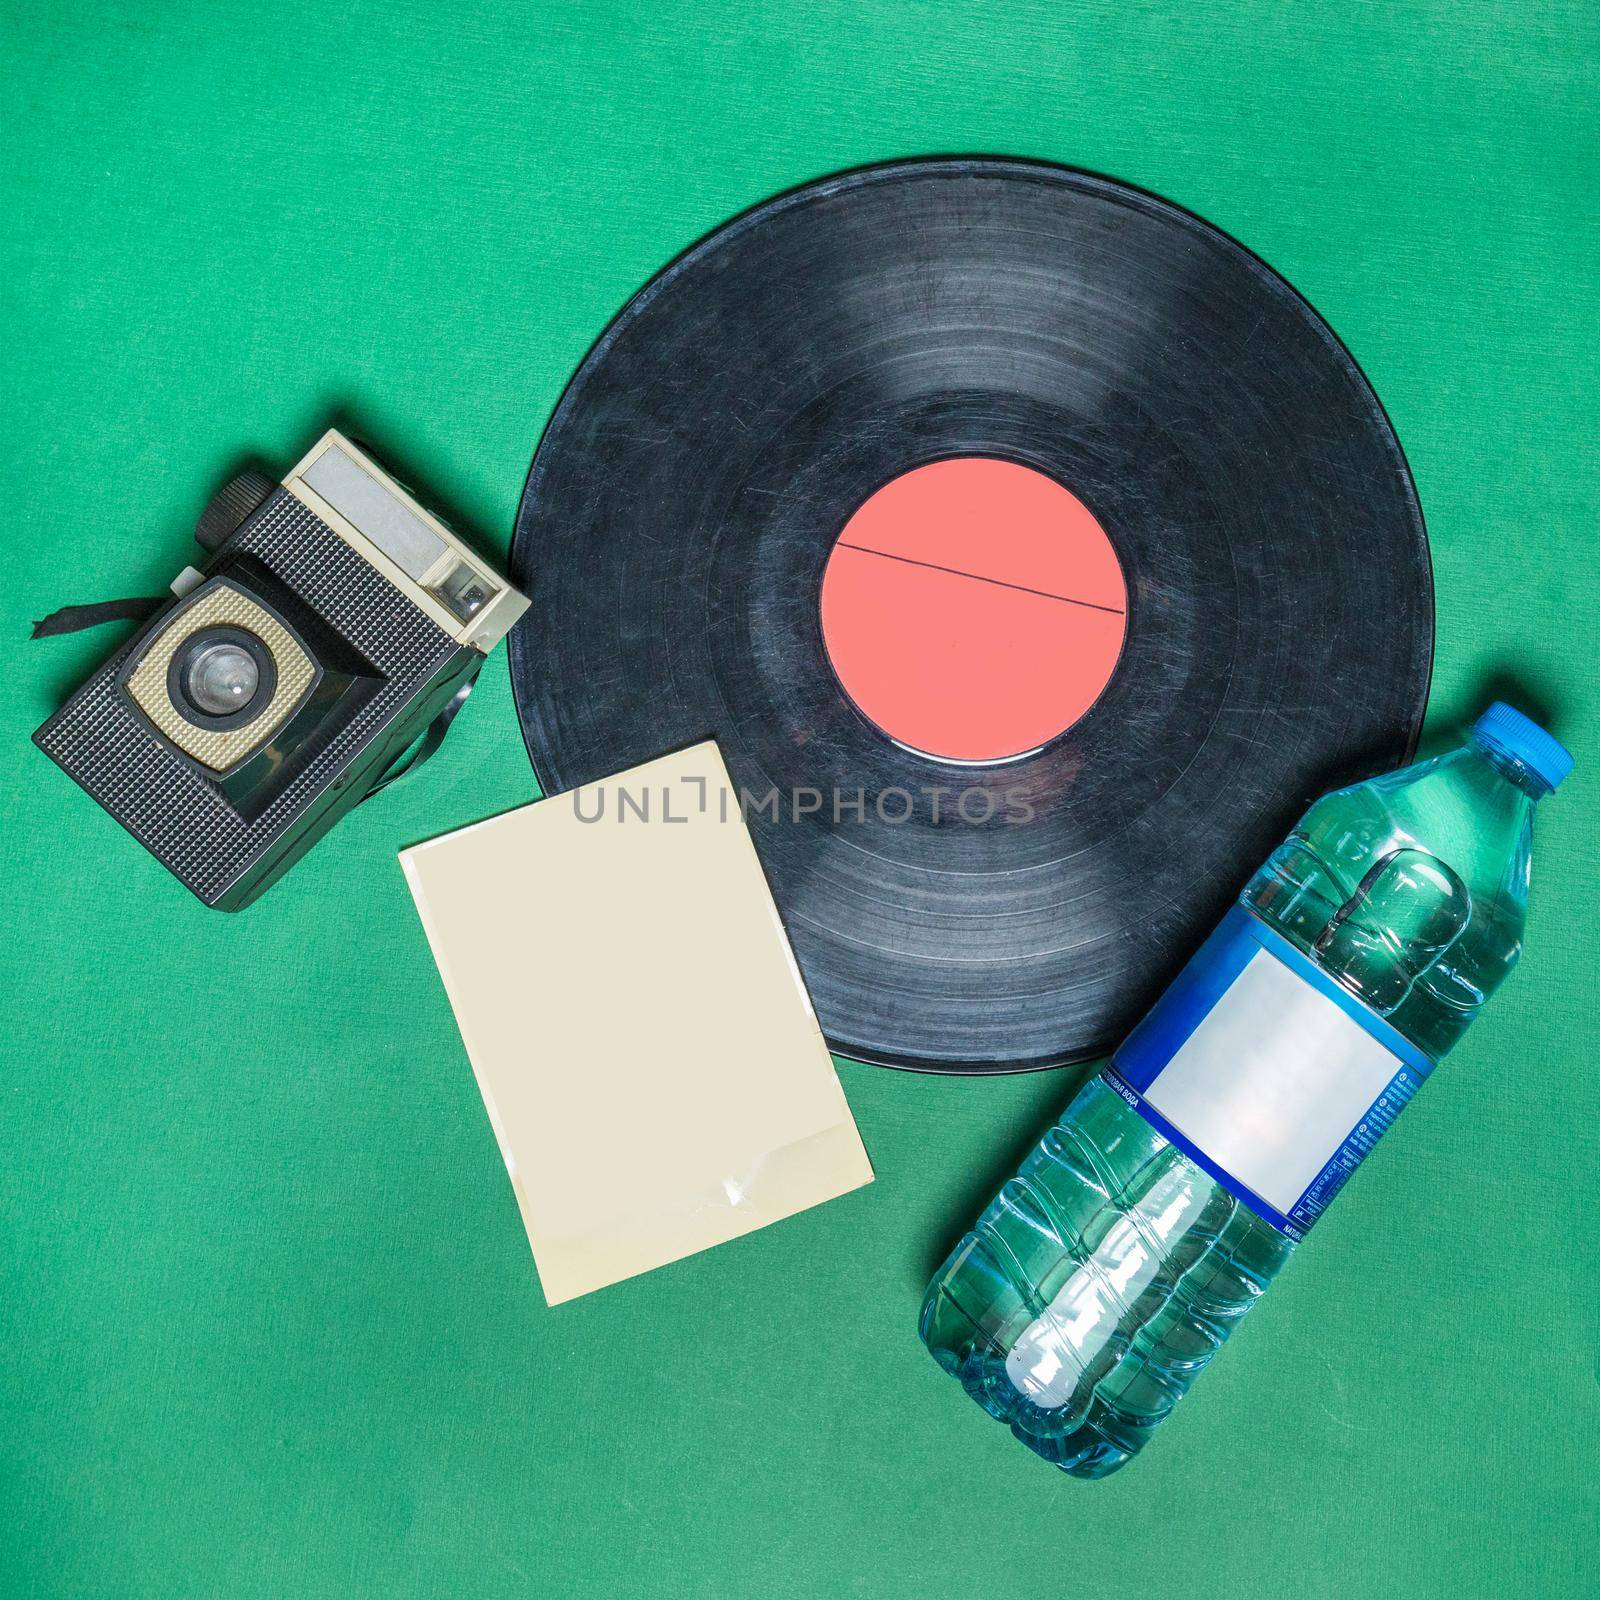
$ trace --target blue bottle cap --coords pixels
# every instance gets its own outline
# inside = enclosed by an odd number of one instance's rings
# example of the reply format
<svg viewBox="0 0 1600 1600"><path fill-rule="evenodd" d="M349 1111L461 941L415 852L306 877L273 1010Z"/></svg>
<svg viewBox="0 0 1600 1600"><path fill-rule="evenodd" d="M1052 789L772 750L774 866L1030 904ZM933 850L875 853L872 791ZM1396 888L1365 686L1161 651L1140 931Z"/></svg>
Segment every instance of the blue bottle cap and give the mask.
<svg viewBox="0 0 1600 1600"><path fill-rule="evenodd" d="M1560 742L1530 718L1506 703L1497 701L1489 706L1474 724L1472 735L1482 743L1517 761L1530 770L1552 790L1569 774L1574 765L1574 757Z"/></svg>

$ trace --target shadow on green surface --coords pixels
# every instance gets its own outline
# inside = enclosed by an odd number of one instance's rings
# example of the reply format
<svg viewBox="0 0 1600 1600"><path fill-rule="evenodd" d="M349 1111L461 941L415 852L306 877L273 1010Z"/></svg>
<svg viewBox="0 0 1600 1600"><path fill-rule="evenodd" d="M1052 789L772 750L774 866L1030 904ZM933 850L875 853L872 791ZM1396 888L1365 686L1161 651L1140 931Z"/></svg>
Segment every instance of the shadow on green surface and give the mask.
<svg viewBox="0 0 1600 1600"><path fill-rule="evenodd" d="M1504 701L1531 718L1559 738L1571 735L1571 698L1557 685L1547 682L1534 683L1513 663L1499 663L1479 677L1469 693L1452 696L1446 705L1430 707L1430 725L1417 754L1421 758L1435 756L1455 747L1476 718L1494 701Z"/></svg>

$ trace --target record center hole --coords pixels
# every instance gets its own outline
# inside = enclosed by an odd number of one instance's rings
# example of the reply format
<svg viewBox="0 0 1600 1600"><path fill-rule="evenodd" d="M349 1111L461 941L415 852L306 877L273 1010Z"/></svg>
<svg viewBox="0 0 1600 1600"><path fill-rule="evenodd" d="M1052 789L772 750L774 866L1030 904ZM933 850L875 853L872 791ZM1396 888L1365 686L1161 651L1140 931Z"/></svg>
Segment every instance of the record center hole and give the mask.
<svg viewBox="0 0 1600 1600"><path fill-rule="evenodd" d="M828 557L820 594L821 630L832 668L853 704L891 740L921 755L952 762L989 763L1014 759L1039 749L1077 723L1107 688L1125 641L1127 598L1123 572L1109 538L1088 508L1058 482L1032 468L994 457L972 456L937 461L899 475L870 496L849 520Z"/></svg>

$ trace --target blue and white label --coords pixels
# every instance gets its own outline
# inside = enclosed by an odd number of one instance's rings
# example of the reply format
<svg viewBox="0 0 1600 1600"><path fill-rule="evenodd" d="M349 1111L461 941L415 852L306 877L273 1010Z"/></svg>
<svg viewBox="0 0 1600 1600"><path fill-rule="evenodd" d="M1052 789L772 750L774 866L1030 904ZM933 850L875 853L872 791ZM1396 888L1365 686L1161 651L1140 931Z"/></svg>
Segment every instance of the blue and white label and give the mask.
<svg viewBox="0 0 1600 1600"><path fill-rule="evenodd" d="M1428 1057L1279 934L1237 905L1113 1058L1106 1078L1155 1128L1265 1220L1296 1240L1315 1221L1433 1068Z"/></svg>

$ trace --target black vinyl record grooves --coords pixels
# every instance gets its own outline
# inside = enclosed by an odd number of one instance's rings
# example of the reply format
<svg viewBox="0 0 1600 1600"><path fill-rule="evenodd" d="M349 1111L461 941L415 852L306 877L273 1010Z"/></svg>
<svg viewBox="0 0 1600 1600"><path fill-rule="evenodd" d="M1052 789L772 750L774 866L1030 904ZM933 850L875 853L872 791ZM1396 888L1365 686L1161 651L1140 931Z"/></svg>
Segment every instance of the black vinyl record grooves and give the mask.
<svg viewBox="0 0 1600 1600"><path fill-rule="evenodd" d="M535 775L547 793L569 790L711 735L719 741L822 1026L838 1053L933 1072L1008 1071L1084 1060L1112 1050L1315 795L1411 756L1426 700L1432 653L1432 585L1422 517L1397 439L1355 362L1308 304L1249 251L1191 214L1133 188L1069 169L1018 160L914 161L846 173L786 194L732 221L667 267L620 312L573 378L540 443L518 514L511 571L534 604L509 640L514 696ZM1116 556L1100 599L1017 576L1052 553L1015 545L1008 503L913 549L911 523L841 545L861 570L847 644L824 637L822 589L836 542L867 501L919 467L969 459L1031 469L1026 482L1057 485ZM1092 692L1038 748L985 756L982 707L959 706L964 661L1002 718L1035 696L1025 622L965 621L948 604L965 580L978 599L1109 629L1086 667L1070 634L1046 644ZM966 716L942 757L864 710L874 686L846 689L843 657L880 616L891 692L933 685L913 714ZM881 583L893 572L931 625L913 629ZM1016 657L1018 698L992 693Z"/></svg>

